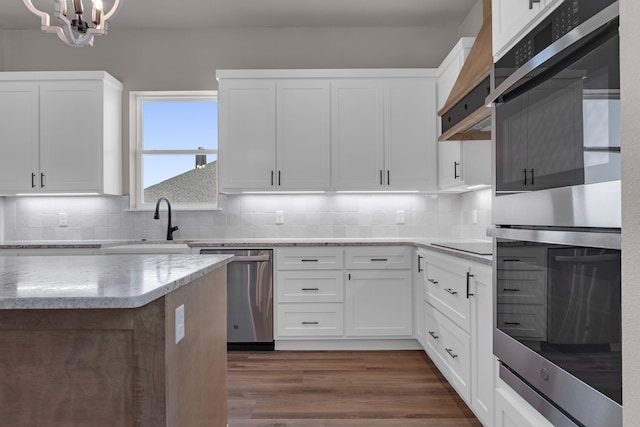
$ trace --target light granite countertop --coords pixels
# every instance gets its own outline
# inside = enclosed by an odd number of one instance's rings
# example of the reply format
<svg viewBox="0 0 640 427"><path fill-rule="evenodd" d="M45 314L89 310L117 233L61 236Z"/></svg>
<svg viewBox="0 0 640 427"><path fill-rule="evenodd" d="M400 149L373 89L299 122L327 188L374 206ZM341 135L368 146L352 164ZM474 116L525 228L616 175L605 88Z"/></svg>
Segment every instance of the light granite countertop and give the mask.
<svg viewBox="0 0 640 427"><path fill-rule="evenodd" d="M88 309L111 308L133 308L142 306L188 284L194 280L229 263L233 257L228 255L199 256L195 255L111 255L109 256L48 256L0 257L0 309Z"/></svg>
<svg viewBox="0 0 640 427"><path fill-rule="evenodd" d="M16 241L0 244L0 249L30 249L103 248L112 246L155 243L168 244L172 243L185 244L192 248L233 247L261 247L266 248L289 247L349 246L411 246L424 248L482 264L492 265L492 255L481 255L433 246L433 243L452 242L463 242L478 241L477 239L445 238L389 237L391 238L251 238L184 240L177 240L170 242L163 240L118 240L96 241Z"/></svg>

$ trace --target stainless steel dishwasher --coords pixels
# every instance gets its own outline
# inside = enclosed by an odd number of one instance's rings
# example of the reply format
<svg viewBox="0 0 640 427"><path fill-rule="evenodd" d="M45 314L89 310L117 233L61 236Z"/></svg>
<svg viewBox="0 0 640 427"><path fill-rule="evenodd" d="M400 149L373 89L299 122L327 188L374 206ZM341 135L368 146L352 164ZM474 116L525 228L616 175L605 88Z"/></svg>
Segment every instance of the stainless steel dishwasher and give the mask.
<svg viewBox="0 0 640 427"><path fill-rule="evenodd" d="M214 248L200 250L200 254L231 254L235 256L234 260L227 266L227 349L232 350L274 350L273 329L273 284L272 249L222 249Z"/></svg>

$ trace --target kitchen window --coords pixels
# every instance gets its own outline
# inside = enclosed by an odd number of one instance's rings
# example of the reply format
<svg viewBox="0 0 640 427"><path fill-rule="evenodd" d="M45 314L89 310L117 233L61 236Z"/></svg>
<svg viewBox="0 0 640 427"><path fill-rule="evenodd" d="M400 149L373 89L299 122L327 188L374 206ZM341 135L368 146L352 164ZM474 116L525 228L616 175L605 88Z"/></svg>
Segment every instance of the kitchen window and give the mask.
<svg viewBox="0 0 640 427"><path fill-rule="evenodd" d="M130 203L132 209L152 209L160 196L168 197L174 208L187 210L210 209L217 209L218 129L218 112L217 91L182 91L180 92L130 92L130 121L131 125L130 146Z"/></svg>

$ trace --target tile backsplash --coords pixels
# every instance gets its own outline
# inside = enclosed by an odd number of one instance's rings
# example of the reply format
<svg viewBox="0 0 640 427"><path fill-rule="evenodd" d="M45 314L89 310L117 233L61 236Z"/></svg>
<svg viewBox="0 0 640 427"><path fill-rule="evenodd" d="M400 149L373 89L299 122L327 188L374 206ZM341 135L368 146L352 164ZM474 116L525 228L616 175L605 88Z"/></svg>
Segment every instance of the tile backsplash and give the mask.
<svg viewBox="0 0 640 427"><path fill-rule="evenodd" d="M491 223L491 190L484 190L460 195L452 194L425 195L421 194L368 194L220 195L220 211L173 211L173 224L181 228L175 234L176 239L255 238L351 238L384 237L457 237L486 239L485 229ZM47 240L165 239L167 214L162 211L160 221L153 220L151 211L128 211L128 196L106 196L101 197L14 197L0 198L0 226L0 242L4 231L4 241ZM276 211L284 212L284 224L276 224ZM404 212L404 224L397 224L397 211ZM66 214L68 226L60 226L60 213ZM473 222L475 209L477 222Z"/></svg>

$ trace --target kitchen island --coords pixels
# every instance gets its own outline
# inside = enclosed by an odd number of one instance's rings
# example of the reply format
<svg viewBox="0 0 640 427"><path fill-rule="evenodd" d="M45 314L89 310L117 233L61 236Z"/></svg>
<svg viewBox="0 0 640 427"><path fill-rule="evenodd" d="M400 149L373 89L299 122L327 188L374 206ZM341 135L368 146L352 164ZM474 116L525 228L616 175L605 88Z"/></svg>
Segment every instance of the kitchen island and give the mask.
<svg viewBox="0 0 640 427"><path fill-rule="evenodd" d="M69 426L74 425L109 426L227 426L226 389L226 266L232 256L152 255L118 256L56 256L0 257L0 417L3 425ZM177 340L176 313L184 312L184 338Z"/></svg>

